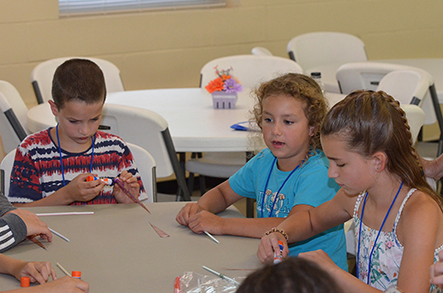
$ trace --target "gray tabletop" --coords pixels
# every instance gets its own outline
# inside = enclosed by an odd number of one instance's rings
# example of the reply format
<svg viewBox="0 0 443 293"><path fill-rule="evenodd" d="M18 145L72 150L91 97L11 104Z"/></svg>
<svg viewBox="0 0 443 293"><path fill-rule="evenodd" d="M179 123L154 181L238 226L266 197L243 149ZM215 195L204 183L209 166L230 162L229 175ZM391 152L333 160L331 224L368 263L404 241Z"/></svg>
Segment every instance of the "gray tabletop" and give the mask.
<svg viewBox="0 0 443 293"><path fill-rule="evenodd" d="M183 202L170 202L166 203L146 203L151 215L135 204L96 205L88 206L68 206L27 208L34 213L85 211L94 211L93 215L47 216L41 218L49 227L70 239L69 243L54 235L52 244L41 240L47 249L43 249L28 240L26 240L5 253L12 257L29 261L50 261L59 277L64 276L63 272L56 266L57 261L68 271L78 270L82 272L82 279L90 284L91 292L174 292L174 278L190 271L206 275L211 275L202 268L203 265L231 277L245 276L261 265L256 255L259 239L229 236L216 236L220 243L216 243L204 234L199 235L180 225L175 220L176 214L184 204ZM10 276L0 275L1 290L16 289L20 287L19 281ZM241 217L240 213L233 207L220 214L224 217ZM151 226L150 222L171 236L161 239Z"/></svg>

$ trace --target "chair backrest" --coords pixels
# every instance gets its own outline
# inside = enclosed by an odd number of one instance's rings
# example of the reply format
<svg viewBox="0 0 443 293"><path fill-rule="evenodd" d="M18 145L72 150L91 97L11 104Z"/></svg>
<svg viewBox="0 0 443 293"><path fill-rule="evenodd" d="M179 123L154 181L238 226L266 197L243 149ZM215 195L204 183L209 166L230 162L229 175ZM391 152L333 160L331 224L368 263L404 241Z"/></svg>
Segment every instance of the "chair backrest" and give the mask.
<svg viewBox="0 0 443 293"><path fill-rule="evenodd" d="M386 74L380 81L377 90L381 90L387 93L392 96L402 104L410 104L421 105L423 100L425 96L429 90L429 82L426 77L420 74L419 72L411 70L396 70Z"/></svg>
<svg viewBox="0 0 443 293"><path fill-rule="evenodd" d="M141 147L137 145L127 142L127 144L132 154L147 194L148 195L147 202L157 202L156 174L156 165L155 160L150 153Z"/></svg>
<svg viewBox="0 0 443 293"><path fill-rule="evenodd" d="M27 113L28 109L16 88L8 82L4 81L0 81L0 109L2 113L0 115L0 134L2 138L4 151L8 152L16 148L17 146L29 133L26 126L27 122Z"/></svg>
<svg viewBox="0 0 443 293"><path fill-rule="evenodd" d="M39 64L32 70L30 79L38 102L40 104L52 99L52 92L51 94L53 76L58 66L69 59L78 58L91 60L99 66L103 72L107 91L109 93L113 92L124 91L124 88L118 67L109 61L97 58L83 57L62 57L64 58L59 58L48 60Z"/></svg>
<svg viewBox="0 0 443 293"><path fill-rule="evenodd" d="M180 188L184 195L184 200L190 200L189 192L186 185L186 181L178 160L174 145L168 129L168 124L164 118L155 112L145 109L134 107L111 104L104 104L101 126L102 130L118 135L127 142L137 145L150 153L154 159L156 164L156 173L157 177L162 178L175 174Z"/></svg>
<svg viewBox="0 0 443 293"><path fill-rule="evenodd" d="M255 55L256 55L273 56L272 52L268 49L264 47L256 46L258 47L254 47L251 51L252 54Z"/></svg>
<svg viewBox="0 0 443 293"><path fill-rule="evenodd" d="M337 32L313 32L311 33L303 34L295 37L290 40L287 46L287 51L290 58L298 63L306 71L319 66L323 66L327 64L344 64L350 62L354 62L367 61L367 57L363 41L357 37L349 34Z"/></svg>
<svg viewBox="0 0 443 293"><path fill-rule="evenodd" d="M401 108L405 111L407 120L408 120L408 124L410 128L413 143L414 145L416 141L419 133L425 121L425 112L419 106L410 104L403 104L402 103Z"/></svg>
<svg viewBox="0 0 443 293"><path fill-rule="evenodd" d="M15 157L16 150L14 147L14 149L7 153L7 154L3 159L1 162L0 169L3 170L4 178L4 187L3 185L4 195L7 197L9 193L10 179L13 165Z"/></svg>
<svg viewBox="0 0 443 293"><path fill-rule="evenodd" d="M340 89L343 94L348 94L353 91L361 89L368 90L378 90L391 91L391 95L402 103L413 103L421 106L426 114L425 123L427 125L435 123L437 120L429 90L434 83L433 77L428 73L421 69L404 65L376 62L356 62L342 65L337 71L336 76ZM400 71L391 75L383 82L381 88L379 86L383 78L389 73L394 71ZM415 87L414 85L407 83L415 83ZM396 82L402 82L398 85ZM399 95L398 99L396 95Z"/></svg>
<svg viewBox="0 0 443 293"><path fill-rule="evenodd" d="M222 70L228 69L232 67L232 75L239 80L242 85L247 88L253 88L257 86L262 82L267 81L289 72L298 73L303 73L302 68L297 63L285 58L275 56L253 55L236 55L215 59L207 63L202 67L201 72L200 87L204 87L212 80L216 78L215 67L217 67Z"/></svg>

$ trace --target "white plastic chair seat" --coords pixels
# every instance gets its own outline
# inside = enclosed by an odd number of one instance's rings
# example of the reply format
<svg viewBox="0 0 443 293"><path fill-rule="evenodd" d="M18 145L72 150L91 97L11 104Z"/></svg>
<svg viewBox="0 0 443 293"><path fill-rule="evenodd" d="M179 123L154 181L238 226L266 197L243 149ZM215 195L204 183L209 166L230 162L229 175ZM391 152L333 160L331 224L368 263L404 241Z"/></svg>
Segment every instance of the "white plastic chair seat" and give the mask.
<svg viewBox="0 0 443 293"><path fill-rule="evenodd" d="M198 159L189 159L186 163L186 170L192 173L203 174L207 176L219 178L228 178L237 172L246 162L246 156L245 152L234 152L230 153L205 153L203 157Z"/></svg>
<svg viewBox="0 0 443 293"><path fill-rule="evenodd" d="M32 70L30 78L37 100L39 104L52 100L52 80L57 67L67 60L75 58L86 59L91 60L99 66L103 72L107 91L108 93L121 91L125 91L118 67L112 63L106 60L97 58L85 57L62 57L64 58L59 58L48 60L39 64Z"/></svg>

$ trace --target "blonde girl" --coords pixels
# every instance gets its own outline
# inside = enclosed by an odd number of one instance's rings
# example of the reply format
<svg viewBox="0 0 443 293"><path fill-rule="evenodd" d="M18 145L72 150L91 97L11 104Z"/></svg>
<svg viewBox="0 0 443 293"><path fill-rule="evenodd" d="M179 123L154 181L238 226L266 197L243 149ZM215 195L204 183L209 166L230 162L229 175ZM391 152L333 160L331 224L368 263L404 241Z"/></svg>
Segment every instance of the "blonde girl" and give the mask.
<svg viewBox="0 0 443 293"><path fill-rule="evenodd" d="M256 91L257 100L254 110L255 121L261 129L267 148L260 152L235 174L227 180L206 193L197 203L189 203L179 212L176 218L177 222L188 227L196 233L209 232L215 234L224 234L260 238L264 232L284 221L287 216L319 205L332 198L340 187L327 176L327 160L322 151L319 138L320 124L327 112L327 104L317 83L305 75L290 73L264 83ZM296 256L300 253L317 249L324 249L338 266L347 270L346 250L343 226L332 227L323 233L305 241L290 246L290 256ZM222 218L215 215L244 197L257 199L257 218Z"/></svg>

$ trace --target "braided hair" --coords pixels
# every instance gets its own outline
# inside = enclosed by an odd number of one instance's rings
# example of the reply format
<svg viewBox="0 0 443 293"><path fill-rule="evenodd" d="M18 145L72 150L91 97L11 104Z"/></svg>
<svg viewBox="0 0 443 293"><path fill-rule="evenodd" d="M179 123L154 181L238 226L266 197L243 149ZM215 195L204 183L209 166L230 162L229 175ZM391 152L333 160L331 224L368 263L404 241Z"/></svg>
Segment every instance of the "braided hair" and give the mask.
<svg viewBox="0 0 443 293"><path fill-rule="evenodd" d="M395 175L409 187L418 189L431 196L439 205L442 210L443 205L442 198L430 187L425 178L423 170L412 142L412 137L405 113L398 102L394 98L382 91L363 91L359 90L352 93L334 106L326 116L321 128L321 136L336 135L345 140L348 149L358 153L367 158L377 152L384 152L387 157L386 165L388 172Z"/></svg>

